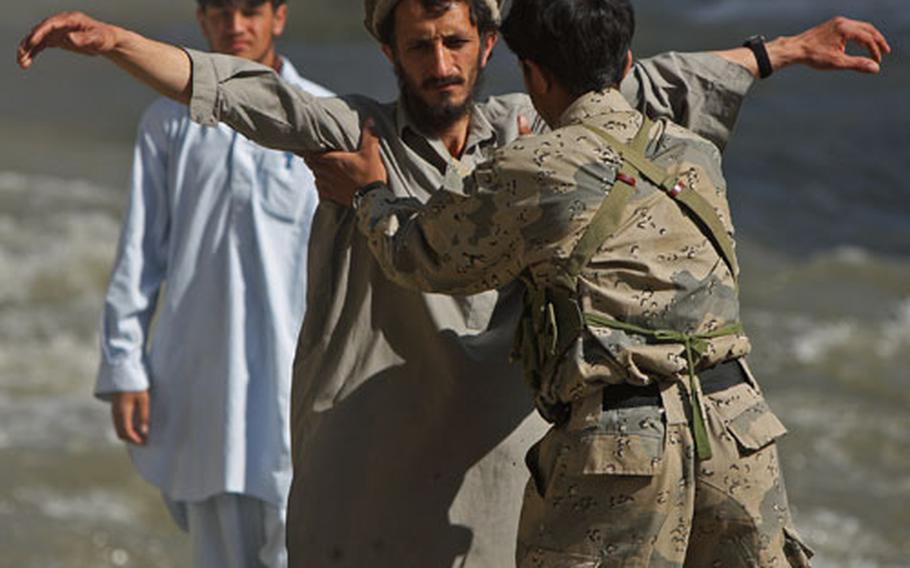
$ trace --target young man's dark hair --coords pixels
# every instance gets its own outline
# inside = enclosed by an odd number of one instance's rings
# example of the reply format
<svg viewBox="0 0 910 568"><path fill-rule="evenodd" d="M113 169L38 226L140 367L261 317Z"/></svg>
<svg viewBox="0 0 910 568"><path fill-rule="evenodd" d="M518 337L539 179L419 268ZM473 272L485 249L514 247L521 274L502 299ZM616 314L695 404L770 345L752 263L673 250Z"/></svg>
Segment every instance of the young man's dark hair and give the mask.
<svg viewBox="0 0 910 568"><path fill-rule="evenodd" d="M480 36L482 37L497 30L497 22L486 0L421 0L423 7L431 14L441 14L457 1L465 1L469 6L471 23L477 26ZM386 18L380 24L378 30L380 41L384 44L394 47L395 35L395 10L391 10Z"/></svg>
<svg viewBox="0 0 910 568"><path fill-rule="evenodd" d="M578 96L590 91L600 91L619 84L622 80L626 62L626 55L630 48L635 26L634 11L628 0L513 0L511 8L501 27L503 38L520 60L530 60L550 72L571 95Z"/></svg>
<svg viewBox="0 0 910 568"><path fill-rule="evenodd" d="M210 6L217 7L232 6L257 7L269 1L275 8L286 3L286 0L196 0L199 7L204 8Z"/></svg>

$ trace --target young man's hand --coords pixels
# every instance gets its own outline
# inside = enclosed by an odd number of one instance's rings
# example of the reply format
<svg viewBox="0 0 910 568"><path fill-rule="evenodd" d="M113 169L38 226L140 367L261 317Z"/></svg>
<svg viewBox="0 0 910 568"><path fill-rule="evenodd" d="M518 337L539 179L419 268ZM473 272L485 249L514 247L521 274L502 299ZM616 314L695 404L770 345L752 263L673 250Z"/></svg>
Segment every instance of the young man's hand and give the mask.
<svg viewBox="0 0 910 568"><path fill-rule="evenodd" d="M118 438L128 443L138 445L145 445L149 431L150 415L150 395L148 390L136 392L118 392L113 394L111 405L112 419Z"/></svg>

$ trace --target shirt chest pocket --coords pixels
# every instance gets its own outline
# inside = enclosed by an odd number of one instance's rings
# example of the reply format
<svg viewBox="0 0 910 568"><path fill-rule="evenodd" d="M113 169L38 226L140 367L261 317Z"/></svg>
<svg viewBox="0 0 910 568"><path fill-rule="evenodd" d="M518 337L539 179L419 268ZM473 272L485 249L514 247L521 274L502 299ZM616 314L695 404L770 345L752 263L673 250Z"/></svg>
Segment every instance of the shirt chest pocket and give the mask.
<svg viewBox="0 0 910 568"><path fill-rule="evenodd" d="M274 218L289 223L296 223L305 218L308 205L315 205L314 177L302 160L289 152L264 151L258 156L257 181L258 190L256 198L262 211Z"/></svg>

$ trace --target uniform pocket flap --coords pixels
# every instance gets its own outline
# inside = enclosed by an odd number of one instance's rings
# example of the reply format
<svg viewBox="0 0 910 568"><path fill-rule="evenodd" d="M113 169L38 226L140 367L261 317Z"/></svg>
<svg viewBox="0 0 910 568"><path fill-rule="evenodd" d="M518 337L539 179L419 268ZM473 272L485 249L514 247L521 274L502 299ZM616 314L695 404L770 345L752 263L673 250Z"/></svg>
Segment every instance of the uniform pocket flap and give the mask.
<svg viewBox="0 0 910 568"><path fill-rule="evenodd" d="M783 530L785 538L784 549L787 559L791 567L798 568L810 568L810 560L814 555L814 551L806 545L804 543L794 528L785 526Z"/></svg>
<svg viewBox="0 0 910 568"><path fill-rule="evenodd" d="M577 450L570 455L569 470L591 475L652 476L658 471L662 463L664 438L660 437L635 435L594 434L584 436L580 439Z"/></svg>
<svg viewBox="0 0 910 568"><path fill-rule="evenodd" d="M758 450L768 445L776 439L784 435L787 431L783 425L764 400L759 399L756 403L731 419L727 425L730 432L744 449L751 450Z"/></svg>
<svg viewBox="0 0 910 568"><path fill-rule="evenodd" d="M526 555L522 561L520 566L544 566L548 568L596 568L602 565L600 558L588 555L575 553L566 551L560 551L550 550L539 547L533 547Z"/></svg>

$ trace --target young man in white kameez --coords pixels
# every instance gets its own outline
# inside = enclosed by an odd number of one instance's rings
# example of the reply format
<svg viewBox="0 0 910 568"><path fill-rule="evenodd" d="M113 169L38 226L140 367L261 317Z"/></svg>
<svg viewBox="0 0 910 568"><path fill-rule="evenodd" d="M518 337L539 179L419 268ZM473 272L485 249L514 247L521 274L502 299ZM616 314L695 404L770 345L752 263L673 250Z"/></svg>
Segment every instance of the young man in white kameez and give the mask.
<svg viewBox="0 0 910 568"><path fill-rule="evenodd" d="M102 355L95 395L112 403L113 422L119 437L130 445L130 454L141 476L159 488L176 522L191 535L194 565L201 568L286 567L285 512L291 474L288 414L292 357L305 307L306 254L311 222L317 202L312 175L300 158L289 153L264 149L225 126L205 128L191 122L186 106L162 98L151 105L140 122L128 208L102 319ZM198 0L198 21L211 50L259 62L276 70L284 80L315 95L329 95L328 91L301 78L291 64L275 52L275 38L283 32L287 10L284 0ZM151 324L155 310L159 315L155 328Z"/></svg>

